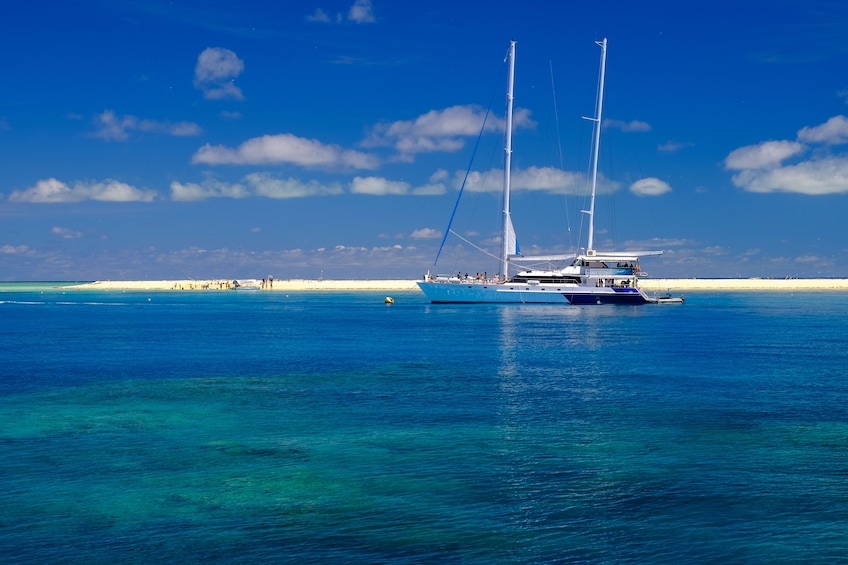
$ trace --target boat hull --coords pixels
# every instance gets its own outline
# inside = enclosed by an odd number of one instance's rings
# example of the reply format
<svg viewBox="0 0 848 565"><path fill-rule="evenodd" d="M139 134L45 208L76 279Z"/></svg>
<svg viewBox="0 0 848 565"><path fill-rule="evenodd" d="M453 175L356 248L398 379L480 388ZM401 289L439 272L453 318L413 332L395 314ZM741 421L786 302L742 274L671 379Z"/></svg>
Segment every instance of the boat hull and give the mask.
<svg viewBox="0 0 848 565"><path fill-rule="evenodd" d="M650 301L640 290L633 288L627 288L625 289L610 289L614 292L606 292L590 291L579 293L568 293L565 295L570 304L583 305L617 304L640 305L650 303Z"/></svg>
<svg viewBox="0 0 848 565"><path fill-rule="evenodd" d="M504 284L474 284L431 282L420 281L417 285L432 303L477 304L477 303L554 304L594 305L603 304L626 304L635 305L646 304L651 301L641 290L634 288L585 287L577 285L517 285L508 283Z"/></svg>

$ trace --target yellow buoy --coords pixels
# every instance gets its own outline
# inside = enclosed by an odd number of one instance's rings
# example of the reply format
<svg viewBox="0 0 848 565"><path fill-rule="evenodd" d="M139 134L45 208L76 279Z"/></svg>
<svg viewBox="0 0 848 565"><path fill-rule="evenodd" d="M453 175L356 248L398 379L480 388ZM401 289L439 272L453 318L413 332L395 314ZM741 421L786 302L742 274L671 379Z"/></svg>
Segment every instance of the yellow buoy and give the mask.
<svg viewBox="0 0 848 565"><path fill-rule="evenodd" d="M394 303L394 299L391 297L387 296L384 302L387 304L392 304Z"/></svg>

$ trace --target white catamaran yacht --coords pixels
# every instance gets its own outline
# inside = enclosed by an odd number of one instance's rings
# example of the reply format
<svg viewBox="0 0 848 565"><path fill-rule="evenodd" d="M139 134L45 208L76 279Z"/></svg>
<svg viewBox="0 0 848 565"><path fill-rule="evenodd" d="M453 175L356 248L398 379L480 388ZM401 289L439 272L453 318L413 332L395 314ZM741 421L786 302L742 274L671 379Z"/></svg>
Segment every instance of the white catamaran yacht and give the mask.
<svg viewBox="0 0 848 565"><path fill-rule="evenodd" d="M508 54L509 68L507 90L506 133L503 200L504 208L501 265L501 274L493 279L481 274L473 277L460 275L425 275L424 280L416 283L432 303L559 303L582 304L643 304L657 302L637 286L640 275L639 257L659 254L663 251L631 252L603 252L593 249L595 201L607 41L596 42L601 48L600 77L594 122L591 198L588 214L588 240L585 252L574 256L539 256L527 257L517 254L516 238L510 215L510 169L512 149L512 126L515 41L511 41ZM565 267L546 270L526 269L510 277L509 269L511 262L569 262Z"/></svg>

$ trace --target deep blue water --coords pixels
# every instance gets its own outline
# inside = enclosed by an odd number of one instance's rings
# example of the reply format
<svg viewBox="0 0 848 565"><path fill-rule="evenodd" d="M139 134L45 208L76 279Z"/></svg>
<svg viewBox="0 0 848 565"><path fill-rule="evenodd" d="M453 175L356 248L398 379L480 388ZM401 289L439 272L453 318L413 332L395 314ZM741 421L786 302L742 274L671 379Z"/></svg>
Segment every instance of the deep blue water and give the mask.
<svg viewBox="0 0 848 565"><path fill-rule="evenodd" d="M0 555L5 563L204 562L487 563L832 563L847 560L848 546L848 293L693 293L684 305L611 306L429 305L418 292L396 293L396 304L387 307L378 293L186 292L87 292L0 286Z"/></svg>

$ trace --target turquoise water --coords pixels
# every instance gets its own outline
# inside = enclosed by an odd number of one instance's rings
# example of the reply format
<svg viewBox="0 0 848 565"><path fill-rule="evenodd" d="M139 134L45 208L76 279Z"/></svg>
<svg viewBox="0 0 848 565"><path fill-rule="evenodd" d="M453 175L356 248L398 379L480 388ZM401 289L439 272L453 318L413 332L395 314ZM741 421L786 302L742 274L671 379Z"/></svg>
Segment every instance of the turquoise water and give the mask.
<svg viewBox="0 0 848 565"><path fill-rule="evenodd" d="M249 292L100 292L42 288L10 290L0 284L0 552L4 562L43 563L185 562L506 563L557 562L610 563L834 563L848 556L848 297L845 293L695 293L684 304L629 307L430 305L417 292L395 293L396 303L387 307L378 293L332 294Z"/></svg>

